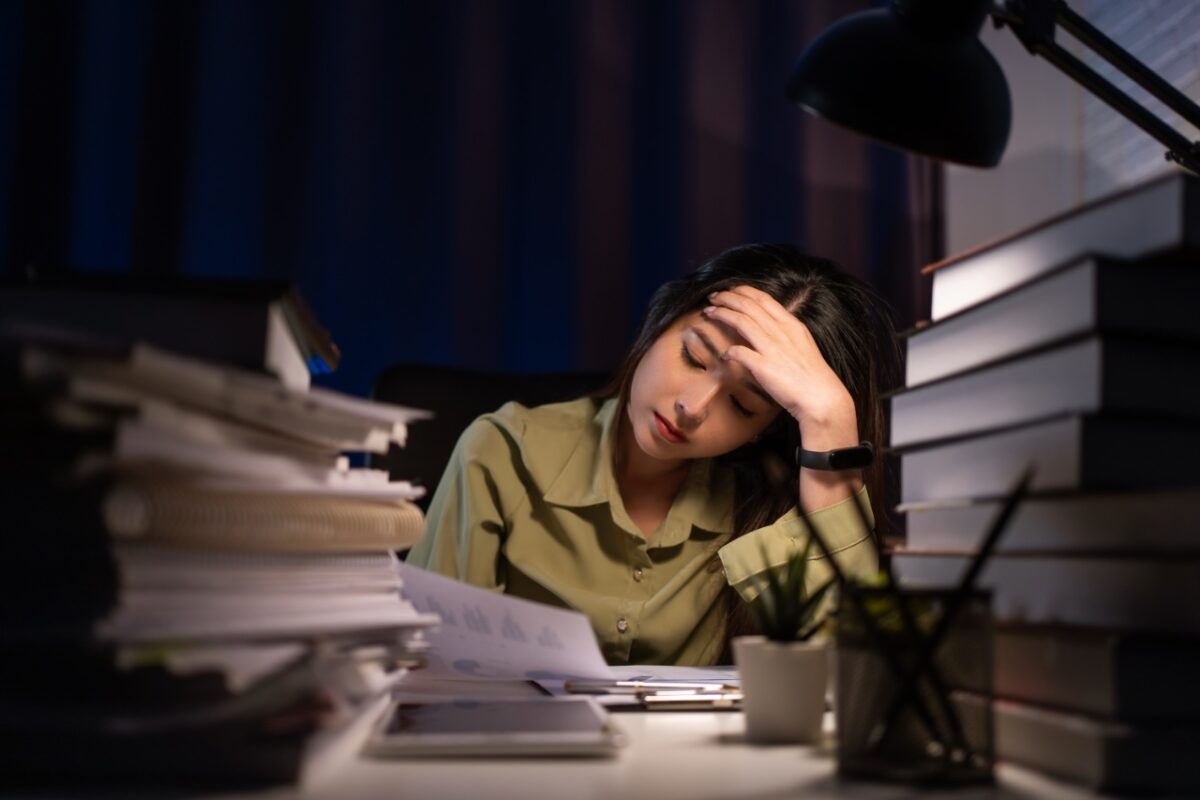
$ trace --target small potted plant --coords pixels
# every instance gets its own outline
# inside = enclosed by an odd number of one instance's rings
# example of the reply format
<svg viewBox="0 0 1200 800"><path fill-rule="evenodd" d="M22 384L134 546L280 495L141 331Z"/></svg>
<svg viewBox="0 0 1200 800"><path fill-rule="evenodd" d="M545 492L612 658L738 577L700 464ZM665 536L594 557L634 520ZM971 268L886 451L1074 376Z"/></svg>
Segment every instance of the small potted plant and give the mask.
<svg viewBox="0 0 1200 800"><path fill-rule="evenodd" d="M834 583L832 579L810 593L806 589L806 577L812 541L803 550L780 568L766 570L763 590L749 607L763 635L738 637L733 640L733 654L741 678L747 738L755 742L816 743L821 735L828 671L827 641L813 638L823 625L818 612L827 593Z"/></svg>

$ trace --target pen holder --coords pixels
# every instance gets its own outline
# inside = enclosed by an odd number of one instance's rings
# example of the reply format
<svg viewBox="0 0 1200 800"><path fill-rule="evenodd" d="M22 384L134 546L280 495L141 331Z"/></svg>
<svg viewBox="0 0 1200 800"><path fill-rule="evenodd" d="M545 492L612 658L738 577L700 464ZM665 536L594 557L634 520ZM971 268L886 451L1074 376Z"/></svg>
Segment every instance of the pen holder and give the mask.
<svg viewBox="0 0 1200 800"><path fill-rule="evenodd" d="M955 594L954 590L860 587L856 589L877 630L874 634L865 627L857 605L843 596L837 619L835 680L838 768L841 775L910 783L955 785L993 782L993 728L990 698L992 686L992 621L990 592L976 591L966 597L934 652L929 653L929 639ZM907 674L925 658L930 666L906 687L896 677L894 665ZM900 602L909 610L909 621L919 635L913 636L902 615Z"/></svg>

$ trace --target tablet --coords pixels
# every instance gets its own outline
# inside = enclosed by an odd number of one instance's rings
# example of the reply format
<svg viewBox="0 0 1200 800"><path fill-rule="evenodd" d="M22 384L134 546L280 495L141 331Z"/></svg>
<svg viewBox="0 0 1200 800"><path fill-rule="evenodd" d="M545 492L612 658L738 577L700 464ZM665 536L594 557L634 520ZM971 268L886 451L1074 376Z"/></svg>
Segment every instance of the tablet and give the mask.
<svg viewBox="0 0 1200 800"><path fill-rule="evenodd" d="M623 744L623 739L602 708L589 698L538 698L521 700L397 700L383 717L365 750L368 755L396 757L435 756L610 756Z"/></svg>

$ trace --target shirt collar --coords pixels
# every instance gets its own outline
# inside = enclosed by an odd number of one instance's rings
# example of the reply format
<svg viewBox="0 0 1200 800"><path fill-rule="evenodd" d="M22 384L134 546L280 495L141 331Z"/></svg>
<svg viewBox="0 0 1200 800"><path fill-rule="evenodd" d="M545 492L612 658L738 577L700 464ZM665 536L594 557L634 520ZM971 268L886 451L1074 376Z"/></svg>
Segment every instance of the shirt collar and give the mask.
<svg viewBox="0 0 1200 800"><path fill-rule="evenodd" d="M618 420L618 400L610 397L600 407L578 438L575 448L543 496L546 501L559 506L580 507L609 503L616 522L633 533L637 530L624 510L612 468L612 455ZM689 538L693 526L712 533L724 534L733 532L733 476L726 470L716 469L712 459L699 459L692 462L689 472L665 520L648 544L652 546L670 546L679 544Z"/></svg>
<svg viewBox="0 0 1200 800"><path fill-rule="evenodd" d="M544 498L547 502L557 505L571 507L582 507L609 502L612 479L612 439L617 402L615 398L610 398L600 405L592 419L588 421L578 437L572 452L558 474L545 491Z"/></svg>

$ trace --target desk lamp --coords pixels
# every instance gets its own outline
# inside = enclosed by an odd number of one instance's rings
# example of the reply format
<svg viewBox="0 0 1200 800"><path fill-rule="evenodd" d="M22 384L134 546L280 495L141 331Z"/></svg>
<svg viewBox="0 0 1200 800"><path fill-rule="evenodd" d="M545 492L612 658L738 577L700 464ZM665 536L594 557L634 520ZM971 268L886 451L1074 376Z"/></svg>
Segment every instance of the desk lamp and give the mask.
<svg viewBox="0 0 1200 800"><path fill-rule="evenodd" d="M989 14L997 27L1008 27L1032 54L1041 56L1167 147L1166 158L1200 175L1200 143L1189 140L1055 42L1055 30L1061 27L1190 123L1200 127L1200 107L1069 8L1062 0L892 0L888 8L860 12L842 19L821 34L798 58L787 87L787 96L809 112L889 144L947 161L978 167L995 167L1003 154L1011 125L1011 105L1006 81L997 62L978 40L978 33Z"/></svg>

